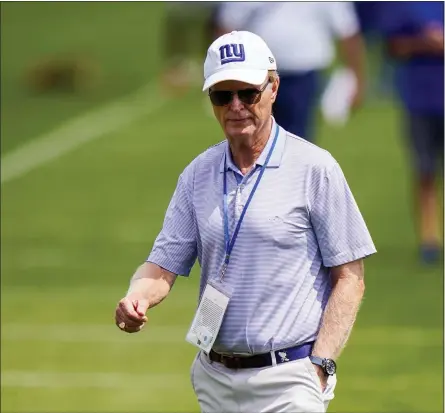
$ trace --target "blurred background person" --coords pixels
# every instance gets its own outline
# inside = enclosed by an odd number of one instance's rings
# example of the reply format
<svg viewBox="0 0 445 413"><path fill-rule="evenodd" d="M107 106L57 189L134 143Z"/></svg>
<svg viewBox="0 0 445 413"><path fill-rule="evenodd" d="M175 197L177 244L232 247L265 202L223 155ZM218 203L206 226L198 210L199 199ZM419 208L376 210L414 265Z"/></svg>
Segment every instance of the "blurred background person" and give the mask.
<svg viewBox="0 0 445 413"><path fill-rule="evenodd" d="M278 123L292 133L309 140L314 140L313 119L321 84L320 73L331 65L335 57L336 40L339 41L340 55L344 65L352 71L357 81L357 85L352 101L352 107L358 107L363 98L365 82L364 65L364 49L357 17L352 3L344 2L273 2L269 3L251 2L227 2L222 5L217 17L220 34L234 30L246 30L254 32L264 39L270 47L280 65L279 69L281 82L280 92L274 105L274 115Z"/></svg>
<svg viewBox="0 0 445 413"><path fill-rule="evenodd" d="M1 2L1 216L1 323L2 329L1 412L107 412L124 413L178 411L200 412L191 386L189 367L197 352L184 339L196 306L200 270L196 265L188 281L179 280L172 294L150 317L150 334L122 336L110 323L110 306L127 286L121 275L133 269L135 260L144 258L157 234L181 170L203 149L218 143L220 131L207 95L206 102L212 117L203 116L202 65L196 74L200 81L180 97L159 86L161 75L168 69L165 38L167 2L16 2ZM369 262L368 293L341 368L342 389L332 402L331 411L349 413L360 411L395 413L443 412L443 337L443 265L421 265L409 194L412 179L403 151L410 146L399 135L400 103L394 99L372 99L367 93L365 103L343 128L335 128L317 114L316 142L339 160L380 252ZM370 65L381 56L381 33L377 48L365 48ZM204 58L206 42L199 38L193 53ZM205 30L206 20L189 30ZM275 282L270 288L287 288ZM372 82L373 71L366 77Z"/></svg>
<svg viewBox="0 0 445 413"><path fill-rule="evenodd" d="M426 263L436 262L441 254L438 208L438 194L437 181L439 166L443 172L444 129L444 2L419 2L381 2L378 7L381 28L385 38L388 53L397 62L395 84L399 94L404 112L403 124L407 126L404 133L409 144L414 171L414 182L415 204L421 259Z"/></svg>
<svg viewBox="0 0 445 413"><path fill-rule="evenodd" d="M162 80L165 87L175 92L187 90L193 84L201 84L201 69L200 62L205 55L207 46L216 38L216 18L221 2L198 2L194 1L188 2L174 2L165 2L166 12L164 26L164 31L162 53L164 67Z"/></svg>
<svg viewBox="0 0 445 413"><path fill-rule="evenodd" d="M367 100L387 98L392 98L392 88L393 65L391 61L385 53L382 44L382 37L379 29L378 18L378 5L382 2L370 1L354 1L354 7L359 23L366 50L367 67L366 71L368 74L367 79L366 96Z"/></svg>

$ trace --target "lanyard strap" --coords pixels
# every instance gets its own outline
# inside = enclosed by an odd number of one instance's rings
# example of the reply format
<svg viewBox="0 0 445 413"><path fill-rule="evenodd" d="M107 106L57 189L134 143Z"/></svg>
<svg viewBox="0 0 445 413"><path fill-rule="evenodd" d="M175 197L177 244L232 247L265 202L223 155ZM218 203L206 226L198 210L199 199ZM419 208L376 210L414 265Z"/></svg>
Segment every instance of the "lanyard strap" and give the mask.
<svg viewBox="0 0 445 413"><path fill-rule="evenodd" d="M224 226L225 248L225 257L223 267L221 273L221 279L223 278L230 260L230 256L236 241L242 222L255 192L261 180L276 144L279 132L279 126L276 124L276 132L272 144L265 161L261 168L258 176L241 214L233 234L232 239L230 239L229 230L228 207L227 178L227 154L225 154L224 161L223 193L224 213Z"/></svg>

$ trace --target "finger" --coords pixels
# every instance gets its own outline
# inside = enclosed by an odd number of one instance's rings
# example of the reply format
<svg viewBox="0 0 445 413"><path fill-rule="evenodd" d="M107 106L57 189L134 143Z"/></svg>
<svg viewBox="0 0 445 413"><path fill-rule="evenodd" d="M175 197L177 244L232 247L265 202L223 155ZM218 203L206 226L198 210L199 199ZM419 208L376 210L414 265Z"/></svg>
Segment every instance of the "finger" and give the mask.
<svg viewBox="0 0 445 413"><path fill-rule="evenodd" d="M136 333L138 332L144 327L145 323L141 324L143 325L137 326L126 326L121 330L129 333Z"/></svg>
<svg viewBox="0 0 445 413"><path fill-rule="evenodd" d="M141 322L137 322L129 320L127 321L121 321L124 323L127 328L137 328L145 324L144 322L140 321Z"/></svg>
<svg viewBox="0 0 445 413"><path fill-rule="evenodd" d="M132 302L134 310L141 316L144 322L146 322L147 321L146 312L148 308L148 300L135 300Z"/></svg>
<svg viewBox="0 0 445 413"><path fill-rule="evenodd" d="M124 322L126 326L135 327L142 325L144 322L142 319L134 320L130 318L120 309L119 308L116 312L116 318L115 316L116 324L116 325L120 326L120 323Z"/></svg>
<svg viewBox="0 0 445 413"><path fill-rule="evenodd" d="M119 304L118 308L121 310L125 317L131 320L135 321L139 321L141 320L141 316L137 313L133 306L133 305L130 301L123 299Z"/></svg>
<svg viewBox="0 0 445 413"><path fill-rule="evenodd" d="M128 325L124 322L120 322L117 326L122 331L132 333L140 331L143 327L144 327L145 323L135 326L136 325Z"/></svg>

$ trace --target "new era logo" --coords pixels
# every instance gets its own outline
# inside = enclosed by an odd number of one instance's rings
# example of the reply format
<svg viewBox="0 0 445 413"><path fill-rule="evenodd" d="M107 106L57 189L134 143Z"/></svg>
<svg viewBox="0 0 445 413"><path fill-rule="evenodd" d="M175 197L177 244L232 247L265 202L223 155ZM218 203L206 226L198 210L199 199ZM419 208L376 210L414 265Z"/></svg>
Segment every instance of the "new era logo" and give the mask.
<svg viewBox="0 0 445 413"><path fill-rule="evenodd" d="M245 53L243 44L228 44L223 46L219 47L221 64L224 64L232 62L240 62L245 61Z"/></svg>

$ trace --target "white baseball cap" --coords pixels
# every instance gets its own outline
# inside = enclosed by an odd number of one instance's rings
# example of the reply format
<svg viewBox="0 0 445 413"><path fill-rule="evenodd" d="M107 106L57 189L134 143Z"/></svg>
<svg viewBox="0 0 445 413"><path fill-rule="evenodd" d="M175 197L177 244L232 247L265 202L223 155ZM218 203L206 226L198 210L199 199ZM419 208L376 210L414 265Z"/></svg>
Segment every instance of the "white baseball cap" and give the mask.
<svg viewBox="0 0 445 413"><path fill-rule="evenodd" d="M264 40L256 34L246 31L232 31L232 32L221 36L212 43L209 47L204 65L204 81L203 92L217 83L228 80L233 80L248 83L254 85L261 85L265 80L269 70L277 70L276 60Z"/></svg>

